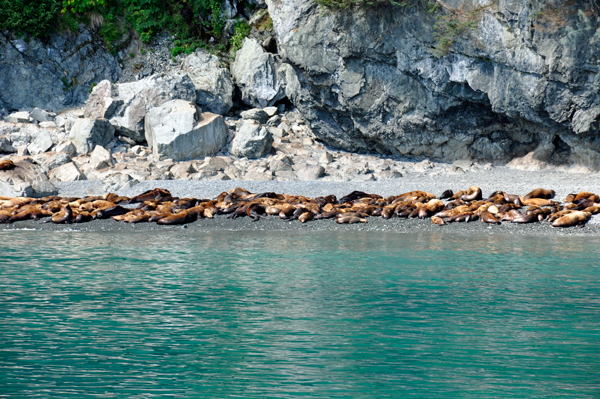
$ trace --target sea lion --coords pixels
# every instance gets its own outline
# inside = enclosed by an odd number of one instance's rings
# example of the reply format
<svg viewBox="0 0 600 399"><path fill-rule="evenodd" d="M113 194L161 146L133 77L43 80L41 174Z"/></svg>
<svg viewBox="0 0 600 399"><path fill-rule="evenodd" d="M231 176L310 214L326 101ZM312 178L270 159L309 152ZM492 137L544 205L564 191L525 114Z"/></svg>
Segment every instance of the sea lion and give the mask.
<svg viewBox="0 0 600 399"><path fill-rule="evenodd" d="M494 216L490 213L486 211L479 215L481 221L485 223L492 224L501 224L501 222Z"/></svg>
<svg viewBox="0 0 600 399"><path fill-rule="evenodd" d="M575 211L564 216L560 217L552 222L552 227L568 227L577 225L578 226L583 226L591 218L592 214L588 212L579 211Z"/></svg>
<svg viewBox="0 0 600 399"><path fill-rule="evenodd" d="M179 213L175 214L171 214L164 217L158 220L156 223L162 225L172 225L185 224L190 222L191 221L188 215L187 211L184 210Z"/></svg>
<svg viewBox="0 0 600 399"><path fill-rule="evenodd" d="M54 214L51 219L52 222L58 224L67 223L65 224L70 224L72 221L73 212L70 206L71 205L66 204L63 209L59 212Z"/></svg>
<svg viewBox="0 0 600 399"><path fill-rule="evenodd" d="M460 197L461 200L466 201L481 200L482 198L482 191L479 187L475 186L471 186L468 190L467 193L461 196Z"/></svg>
<svg viewBox="0 0 600 399"><path fill-rule="evenodd" d="M14 215L9 219L8 223L14 223L12 222L27 220L32 219L36 221L42 218L52 216L52 212L45 210L41 209L41 206L36 208L30 208L23 210L18 213Z"/></svg>
<svg viewBox="0 0 600 399"><path fill-rule="evenodd" d="M524 197L527 201L527 199L535 198L550 199L554 198L555 194L555 190L541 189L543 188L538 188L536 189L535 189L529 193Z"/></svg>
<svg viewBox="0 0 600 399"><path fill-rule="evenodd" d="M525 199L524 197L520 196L519 195L519 199L522 205L527 206L535 205L540 207L545 206L551 206L555 204L556 204L556 202L548 199L536 198Z"/></svg>
<svg viewBox="0 0 600 399"><path fill-rule="evenodd" d="M441 200L444 199L453 198L451 197L455 194L454 193L452 190L448 189L449 190L446 190L437 198Z"/></svg>
<svg viewBox="0 0 600 399"><path fill-rule="evenodd" d="M336 218L336 223L341 224L345 224L364 223L368 223L367 219L363 218L360 217L353 214L347 214Z"/></svg>
<svg viewBox="0 0 600 399"><path fill-rule="evenodd" d="M446 225L446 224L442 218L434 216L431 217L432 223L430 224L442 225Z"/></svg>
<svg viewBox="0 0 600 399"><path fill-rule="evenodd" d="M1 161L0 162L0 171L12 170L16 168L18 166L14 164L12 160L6 159Z"/></svg>

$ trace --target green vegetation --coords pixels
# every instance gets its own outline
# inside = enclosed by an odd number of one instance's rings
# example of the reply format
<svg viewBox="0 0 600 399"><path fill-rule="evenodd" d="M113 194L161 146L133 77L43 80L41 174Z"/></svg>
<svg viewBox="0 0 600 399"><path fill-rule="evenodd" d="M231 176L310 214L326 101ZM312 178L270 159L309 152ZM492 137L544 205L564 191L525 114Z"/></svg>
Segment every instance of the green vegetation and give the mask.
<svg viewBox="0 0 600 399"><path fill-rule="evenodd" d="M43 0L39 1L29 0L0 0L0 31L8 30L19 36L27 36L43 38L47 36L49 32L59 24L59 17L62 7L62 3L58 0Z"/></svg>
<svg viewBox="0 0 600 399"><path fill-rule="evenodd" d="M339 10L346 9L353 7L370 7L389 4L397 6L406 6L417 1L405 1L383 0L315 0L317 4L330 9L335 9Z"/></svg>
<svg viewBox="0 0 600 399"><path fill-rule="evenodd" d="M441 57L447 54L453 45L456 38L467 33L476 27L480 16L480 9L469 13L460 14L454 13L437 17L437 21L435 25L435 36L437 43L433 51L436 56Z"/></svg>
<svg viewBox="0 0 600 399"><path fill-rule="evenodd" d="M142 42L148 42L160 32L168 32L176 37L172 51L173 56L183 53L189 54L199 47L225 51L227 46L220 44L226 22L221 14L221 0L37 0L0 0L0 30L9 31L20 37L45 39L54 31L67 30L76 31L79 24L84 24L98 30L109 50L115 53L126 45L129 30L136 31ZM249 33L249 27L237 24L232 45L237 48L243 37ZM211 42L218 43L210 47L207 43L210 38L214 38Z"/></svg>
<svg viewBox="0 0 600 399"><path fill-rule="evenodd" d="M230 38L231 51L235 52L235 51L239 50L242 46L243 39L250 33L251 29L247 22L244 20L239 20L234 27L234 33L231 39Z"/></svg>

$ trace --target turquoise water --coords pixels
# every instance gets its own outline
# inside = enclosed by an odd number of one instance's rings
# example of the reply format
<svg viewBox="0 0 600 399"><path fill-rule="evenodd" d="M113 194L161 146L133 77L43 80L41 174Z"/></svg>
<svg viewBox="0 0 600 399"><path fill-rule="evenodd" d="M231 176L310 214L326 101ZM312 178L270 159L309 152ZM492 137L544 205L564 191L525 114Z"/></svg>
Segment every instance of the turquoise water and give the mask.
<svg viewBox="0 0 600 399"><path fill-rule="evenodd" d="M433 398L600 398L600 238L421 235L382 233L249 233L241 232L189 233L181 232L90 233L0 232L0 397L16 398L147 398L162 397L185 398L266 397L357 398L410 397Z"/></svg>

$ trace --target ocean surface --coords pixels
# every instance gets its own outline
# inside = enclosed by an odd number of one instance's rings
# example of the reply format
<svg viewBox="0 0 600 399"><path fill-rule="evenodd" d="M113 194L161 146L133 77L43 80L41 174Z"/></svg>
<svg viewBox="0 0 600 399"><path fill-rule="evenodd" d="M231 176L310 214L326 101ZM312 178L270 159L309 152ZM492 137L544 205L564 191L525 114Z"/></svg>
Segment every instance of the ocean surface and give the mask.
<svg viewBox="0 0 600 399"><path fill-rule="evenodd" d="M111 233L18 231L0 232L0 398L229 398L305 398L600 398L600 239L580 237L531 237L500 235L407 234L350 232L337 233L273 232L236 232L188 233L183 230Z"/></svg>

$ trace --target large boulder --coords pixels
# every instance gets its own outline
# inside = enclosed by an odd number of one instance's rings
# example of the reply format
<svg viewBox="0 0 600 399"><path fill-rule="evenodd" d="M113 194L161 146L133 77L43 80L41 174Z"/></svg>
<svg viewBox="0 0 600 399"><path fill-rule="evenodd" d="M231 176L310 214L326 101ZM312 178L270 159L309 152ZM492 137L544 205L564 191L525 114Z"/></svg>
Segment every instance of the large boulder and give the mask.
<svg viewBox="0 0 600 399"><path fill-rule="evenodd" d="M233 104L232 98L233 92L233 85L231 81L229 71L223 67L217 57L209 53L199 51L186 57L183 63L183 70L188 74L194 85L196 93L196 103L203 109L213 113L224 115L230 110Z"/></svg>
<svg viewBox="0 0 600 399"><path fill-rule="evenodd" d="M93 83L104 79L117 80L122 72L115 57L111 55L102 44L100 37L92 35L90 31L82 29L74 34L57 33L52 35L45 41L30 38L26 40L12 36L8 33L0 34L0 100L10 109L38 108L57 111L64 108L83 104Z"/></svg>
<svg viewBox="0 0 600 399"><path fill-rule="evenodd" d="M180 99L188 101L196 101L196 94L194 84L187 74L181 73L174 73L165 75L157 74L135 82L119 84L112 84L107 81L100 82L91 93L84 111L84 118L107 118L120 135L126 136L139 143L144 142L144 119L147 112L151 109L173 99Z"/></svg>
<svg viewBox="0 0 600 399"><path fill-rule="evenodd" d="M258 108L263 108L273 104L284 97L284 88L283 83L277 75L277 61L275 56L266 52L256 39L249 38L245 38L241 49L237 52L235 60L231 68L231 71L237 86L240 88L243 100L247 105Z"/></svg>
<svg viewBox="0 0 600 399"><path fill-rule="evenodd" d="M245 120L239 130L236 134L231 144L230 152L234 155L239 157L256 158L262 157L270 153L273 142L273 138L270 132L264 127L250 120Z"/></svg>
<svg viewBox="0 0 600 399"><path fill-rule="evenodd" d="M178 161L200 158L218 153L227 143L228 129L221 115L210 113L203 113L194 103L182 100L172 100L148 111L145 121L145 129L146 139L153 152L157 157L162 156Z"/></svg>
<svg viewBox="0 0 600 399"><path fill-rule="evenodd" d="M35 197L41 197L49 195L55 195L59 192L49 180L42 167L30 162L29 158L14 156L10 158L16 166L13 170L0 171L0 195L12 197L22 196Z"/></svg>
<svg viewBox="0 0 600 399"><path fill-rule="evenodd" d="M95 145L106 146L114 137L114 132L115 130L108 120L104 119L95 119L83 118L77 120L71 129L69 137L76 149L77 153L82 154L86 154L94 150Z"/></svg>

